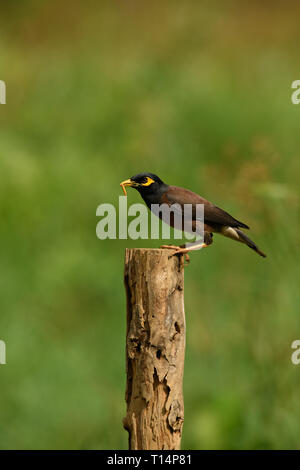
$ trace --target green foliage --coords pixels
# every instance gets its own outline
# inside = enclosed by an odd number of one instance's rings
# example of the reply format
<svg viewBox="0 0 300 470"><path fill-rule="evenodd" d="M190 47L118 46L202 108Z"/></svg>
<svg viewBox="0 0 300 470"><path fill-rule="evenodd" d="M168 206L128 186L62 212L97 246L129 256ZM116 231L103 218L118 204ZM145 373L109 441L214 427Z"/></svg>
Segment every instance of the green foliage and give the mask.
<svg viewBox="0 0 300 470"><path fill-rule="evenodd" d="M183 449L297 448L300 406L298 390L300 370L290 362L292 340L300 338L299 311L299 137L300 107L290 104L291 82L298 77L297 59L298 14L282 5L271 9L257 1L247 5L233 2L189 2L142 3L96 2L24 2L17 6L7 6L1 15L0 78L7 83L7 105L0 105L0 208L1 216L0 313L0 338L7 343L7 365L0 366L1 396L0 419L0 446L4 449L58 449L127 448L127 436L121 425L125 410L125 296L122 279L124 247L158 247L159 241L101 241L96 238L96 207L103 202L117 203L121 193L119 182L142 170L154 172L167 182L191 188L251 226L251 236L268 256L265 261L243 246L215 235L213 247L193 254L185 275L186 294L187 346L184 387L185 409ZM129 202L140 202L138 194L129 189Z"/></svg>

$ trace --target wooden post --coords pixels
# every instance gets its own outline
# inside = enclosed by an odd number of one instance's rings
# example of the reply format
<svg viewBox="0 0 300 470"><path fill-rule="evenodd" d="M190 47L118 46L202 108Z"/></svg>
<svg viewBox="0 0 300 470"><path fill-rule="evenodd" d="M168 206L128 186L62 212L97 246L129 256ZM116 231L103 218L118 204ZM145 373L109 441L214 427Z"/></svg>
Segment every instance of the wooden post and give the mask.
<svg viewBox="0 0 300 470"><path fill-rule="evenodd" d="M126 392L127 414L123 421L124 426L129 434L129 450L163 450L180 449L181 436L184 417L184 411L182 385L184 366L185 342L185 322L183 289L184 285L184 275L183 256L171 256L174 252L170 250L156 249L126 249L125 260L125 283L127 298L127 330L126 353L127 385Z"/></svg>

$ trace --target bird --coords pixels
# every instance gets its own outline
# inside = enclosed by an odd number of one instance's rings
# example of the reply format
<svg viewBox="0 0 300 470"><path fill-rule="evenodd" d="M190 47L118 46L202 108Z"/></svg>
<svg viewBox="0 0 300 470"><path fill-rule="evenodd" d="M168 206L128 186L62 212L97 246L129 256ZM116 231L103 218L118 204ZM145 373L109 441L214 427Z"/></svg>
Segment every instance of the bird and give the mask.
<svg viewBox="0 0 300 470"><path fill-rule="evenodd" d="M231 216L230 214L194 192L184 188L166 184L155 174L146 172L142 172L120 183L125 195L127 195L125 187L132 187L138 191L149 209L153 210L151 205L166 204L170 207L176 205L181 208L182 214L184 214L184 204L190 204L192 208L192 228L195 233L197 230L199 220L196 216L196 204L203 204L204 210L204 240L186 246L186 244L178 246L174 245L162 245L161 248L167 248L175 250L177 254L186 254L190 251L204 247L212 246L214 232L220 234L231 239L242 243L246 245L259 255L265 258L266 254L261 251L258 247L241 229L249 229L249 226ZM174 217L170 217L167 223L174 227ZM162 214L159 214L160 219Z"/></svg>

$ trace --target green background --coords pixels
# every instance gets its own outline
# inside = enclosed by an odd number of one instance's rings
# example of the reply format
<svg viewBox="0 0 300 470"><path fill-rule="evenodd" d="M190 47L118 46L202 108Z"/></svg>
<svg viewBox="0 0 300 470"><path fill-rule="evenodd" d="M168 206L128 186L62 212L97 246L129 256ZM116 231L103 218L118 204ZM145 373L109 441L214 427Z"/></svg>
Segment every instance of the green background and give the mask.
<svg viewBox="0 0 300 470"><path fill-rule="evenodd" d="M300 367L291 363L291 342L300 337L299 306L299 145L300 107L291 103L291 83L299 77L299 2L184 1L24 1L1 3L0 28L0 77L7 85L7 105L0 105L0 209L1 213L0 306L0 338L7 344L7 364L0 366L0 448L5 449L127 449L127 433L121 428L125 409L125 295L123 285L124 247L157 247L160 241L96 239L96 207L103 202L117 204L121 193L119 182L141 171L155 172L167 183L187 187L215 203L252 227L250 235L268 256L265 260L244 246L216 235L212 248L191 254L191 263L185 270L185 302L187 326L187 345L184 382L185 416L182 449L259 449L300 448ZM141 201L136 191L128 190L129 203Z"/></svg>

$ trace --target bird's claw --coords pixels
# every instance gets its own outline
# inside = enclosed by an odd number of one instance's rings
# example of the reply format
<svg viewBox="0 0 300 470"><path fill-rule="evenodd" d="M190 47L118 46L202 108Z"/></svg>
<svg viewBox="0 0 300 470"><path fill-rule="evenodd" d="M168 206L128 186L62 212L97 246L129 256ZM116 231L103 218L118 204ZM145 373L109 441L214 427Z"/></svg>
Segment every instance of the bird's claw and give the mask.
<svg viewBox="0 0 300 470"><path fill-rule="evenodd" d="M161 245L160 248L165 249L170 249L175 250L177 251L181 249L179 246L173 245Z"/></svg>
<svg viewBox="0 0 300 470"><path fill-rule="evenodd" d="M175 250L175 253L171 256L180 255L184 255L184 259L188 265L190 262L190 258L188 254L188 252L189 250L185 248L181 248L180 246L172 245L163 245L159 247L163 249L170 249Z"/></svg>

